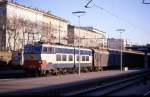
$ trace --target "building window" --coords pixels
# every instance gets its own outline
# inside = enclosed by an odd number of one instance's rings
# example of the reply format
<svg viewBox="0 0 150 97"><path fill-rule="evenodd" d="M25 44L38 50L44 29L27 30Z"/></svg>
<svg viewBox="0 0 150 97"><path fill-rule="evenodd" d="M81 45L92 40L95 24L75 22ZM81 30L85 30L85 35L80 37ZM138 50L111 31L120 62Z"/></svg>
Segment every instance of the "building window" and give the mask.
<svg viewBox="0 0 150 97"><path fill-rule="evenodd" d="M67 55L62 55L62 61L67 61Z"/></svg>
<svg viewBox="0 0 150 97"><path fill-rule="evenodd" d="M73 56L71 55L69 55L69 61L73 61Z"/></svg>
<svg viewBox="0 0 150 97"><path fill-rule="evenodd" d="M61 61L61 55L60 54L56 54L56 61Z"/></svg>

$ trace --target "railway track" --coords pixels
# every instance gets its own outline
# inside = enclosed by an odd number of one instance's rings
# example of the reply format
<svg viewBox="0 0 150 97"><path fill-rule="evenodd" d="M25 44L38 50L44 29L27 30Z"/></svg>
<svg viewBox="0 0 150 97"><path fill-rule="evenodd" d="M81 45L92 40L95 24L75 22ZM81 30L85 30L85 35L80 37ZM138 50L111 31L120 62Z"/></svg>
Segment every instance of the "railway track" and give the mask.
<svg viewBox="0 0 150 97"><path fill-rule="evenodd" d="M8 93L6 94L9 95L29 95L34 96L38 95L45 96L104 96L102 95L110 96L113 94L123 90L125 89L129 90L127 88L142 82L142 84L146 84L146 86L149 80L149 87L150 85L150 71L148 70L140 70L142 71L130 72L132 73L122 74L118 75L109 77L109 76L101 78L90 79L82 81L73 82L64 84L56 85L52 86L52 88L47 86L48 87L41 87L33 89L21 90L16 91ZM144 92L142 93L146 93L141 96L146 96L149 94L148 90ZM5 93L1 94L4 95L5 95Z"/></svg>
<svg viewBox="0 0 150 97"><path fill-rule="evenodd" d="M111 82L108 82L104 84L96 85L98 86L88 87L88 84L86 89L84 86L84 88L80 88L80 89L69 92L69 91L66 92L61 94L61 95L66 96L112 96L112 94L119 92L119 91L130 87L134 85L142 82L144 85L150 78L150 76L148 76L150 73L150 71L144 71L146 72L142 72L131 76L131 75L125 78L116 80ZM146 96L149 92L146 94L145 94Z"/></svg>
<svg viewBox="0 0 150 97"><path fill-rule="evenodd" d="M149 97L150 95L150 90L148 91L145 93L144 93L143 97Z"/></svg>

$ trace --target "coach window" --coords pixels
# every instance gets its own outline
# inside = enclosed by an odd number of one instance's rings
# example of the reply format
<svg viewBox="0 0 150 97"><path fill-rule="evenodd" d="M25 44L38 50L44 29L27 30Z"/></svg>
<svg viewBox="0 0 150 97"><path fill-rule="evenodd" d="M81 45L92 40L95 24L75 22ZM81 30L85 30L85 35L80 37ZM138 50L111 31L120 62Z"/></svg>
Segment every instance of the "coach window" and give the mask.
<svg viewBox="0 0 150 97"><path fill-rule="evenodd" d="M79 61L79 56L75 57L77 58L77 61Z"/></svg>
<svg viewBox="0 0 150 97"><path fill-rule="evenodd" d="M89 61L89 56L86 56L86 61Z"/></svg>
<svg viewBox="0 0 150 97"><path fill-rule="evenodd" d="M56 61L61 61L61 55L60 54L56 54Z"/></svg>
<svg viewBox="0 0 150 97"><path fill-rule="evenodd" d="M48 53L52 53L53 52L51 47L49 48L48 49Z"/></svg>
<svg viewBox="0 0 150 97"><path fill-rule="evenodd" d="M82 61L85 61L85 56L82 56Z"/></svg>
<svg viewBox="0 0 150 97"><path fill-rule="evenodd" d="M62 55L62 61L67 61L67 56L66 55Z"/></svg>
<svg viewBox="0 0 150 97"><path fill-rule="evenodd" d="M47 53L47 48L45 46L43 49L43 53Z"/></svg>
<svg viewBox="0 0 150 97"><path fill-rule="evenodd" d="M73 61L73 56L71 55L69 55L69 61Z"/></svg>

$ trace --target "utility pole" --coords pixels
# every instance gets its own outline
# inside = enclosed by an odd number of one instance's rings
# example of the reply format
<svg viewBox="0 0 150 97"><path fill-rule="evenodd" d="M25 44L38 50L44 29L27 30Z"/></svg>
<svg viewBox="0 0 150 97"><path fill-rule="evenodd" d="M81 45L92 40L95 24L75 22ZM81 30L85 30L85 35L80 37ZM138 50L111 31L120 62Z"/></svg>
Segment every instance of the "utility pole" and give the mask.
<svg viewBox="0 0 150 97"><path fill-rule="evenodd" d="M142 3L145 4L150 4L150 0L143 0Z"/></svg>
<svg viewBox="0 0 150 97"><path fill-rule="evenodd" d="M80 24L80 17L84 15L86 12L84 11L75 11L77 12L72 12L72 14L75 14L78 18L79 31L79 40L78 38L79 44L79 68L78 66L79 70L78 72L80 73L78 73L80 77L81 68L80 64L81 66L80 61L80 27L81 29Z"/></svg>
<svg viewBox="0 0 150 97"><path fill-rule="evenodd" d="M122 57L123 45L124 45L122 39L122 33L126 30L124 29L117 29L116 32L117 30L120 34L120 66L121 72L123 70L123 66L122 61L123 57L122 59L123 55Z"/></svg>

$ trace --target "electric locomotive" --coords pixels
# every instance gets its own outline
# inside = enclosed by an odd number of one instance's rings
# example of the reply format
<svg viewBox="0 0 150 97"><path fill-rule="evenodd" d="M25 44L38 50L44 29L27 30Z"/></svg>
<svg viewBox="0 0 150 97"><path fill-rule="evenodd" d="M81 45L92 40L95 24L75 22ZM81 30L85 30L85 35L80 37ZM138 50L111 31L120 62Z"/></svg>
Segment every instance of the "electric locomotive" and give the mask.
<svg viewBox="0 0 150 97"><path fill-rule="evenodd" d="M72 72L72 70L76 70L80 65L81 70L90 70L92 66L92 50L90 49L85 48L71 47L62 45L48 44L27 44L24 49L24 61L23 68L28 72L36 72L44 74L47 72L57 73L55 72Z"/></svg>

